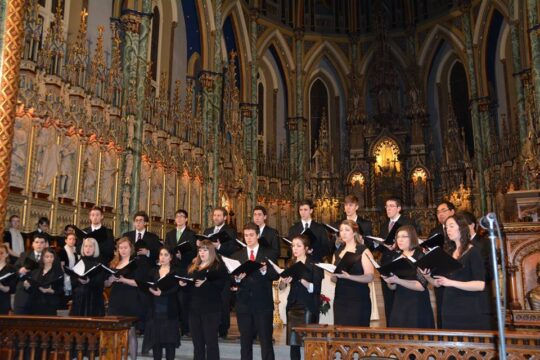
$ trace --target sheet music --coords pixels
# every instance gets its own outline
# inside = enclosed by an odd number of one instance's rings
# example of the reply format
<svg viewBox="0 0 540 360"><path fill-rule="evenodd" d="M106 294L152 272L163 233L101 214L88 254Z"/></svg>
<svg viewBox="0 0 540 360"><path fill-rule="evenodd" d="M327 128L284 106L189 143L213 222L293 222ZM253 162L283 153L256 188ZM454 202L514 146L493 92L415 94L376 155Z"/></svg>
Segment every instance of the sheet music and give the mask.
<svg viewBox="0 0 540 360"><path fill-rule="evenodd" d="M273 267L278 274L281 274L285 269L280 268L279 266L269 259L267 259L267 260Z"/></svg>
<svg viewBox="0 0 540 360"><path fill-rule="evenodd" d="M233 259L223 256L222 257L223 263L224 263L230 273L234 272L236 269L242 265L238 260Z"/></svg>
<svg viewBox="0 0 540 360"><path fill-rule="evenodd" d="M12 273L8 273L3 275L3 276L0 277L0 281L1 281L13 275L14 274L15 274L13 271Z"/></svg>
<svg viewBox="0 0 540 360"><path fill-rule="evenodd" d="M248 247L247 246L245 243L238 239L234 239L242 246L244 247Z"/></svg>
<svg viewBox="0 0 540 360"><path fill-rule="evenodd" d="M326 271L331 272L329 273L334 273L337 267L336 266L336 265L325 263L317 263L315 265L321 268Z"/></svg>

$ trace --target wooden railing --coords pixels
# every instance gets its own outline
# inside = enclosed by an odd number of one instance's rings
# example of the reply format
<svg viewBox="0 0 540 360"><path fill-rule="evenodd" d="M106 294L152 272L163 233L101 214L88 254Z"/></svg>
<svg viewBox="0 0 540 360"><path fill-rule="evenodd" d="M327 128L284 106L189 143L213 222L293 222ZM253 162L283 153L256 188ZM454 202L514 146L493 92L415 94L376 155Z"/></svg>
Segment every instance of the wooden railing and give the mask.
<svg viewBox="0 0 540 360"><path fill-rule="evenodd" d="M294 328L304 336L304 343L305 359L321 360L330 359L362 359L373 356L387 358L414 360L450 359L455 360L470 360L499 359L497 347L496 333L491 331L447 331L412 329L394 329L351 327L343 327L327 325L307 325ZM540 359L540 332L514 331L508 331L506 345L509 360L523 359L534 360Z"/></svg>
<svg viewBox="0 0 540 360"><path fill-rule="evenodd" d="M127 317L104 317L100 318L70 317L36 316L0 316L0 359L4 360L21 359L61 359L70 360L74 358L80 359L84 357L88 359L113 360L127 359L128 351L128 332L135 318Z"/></svg>

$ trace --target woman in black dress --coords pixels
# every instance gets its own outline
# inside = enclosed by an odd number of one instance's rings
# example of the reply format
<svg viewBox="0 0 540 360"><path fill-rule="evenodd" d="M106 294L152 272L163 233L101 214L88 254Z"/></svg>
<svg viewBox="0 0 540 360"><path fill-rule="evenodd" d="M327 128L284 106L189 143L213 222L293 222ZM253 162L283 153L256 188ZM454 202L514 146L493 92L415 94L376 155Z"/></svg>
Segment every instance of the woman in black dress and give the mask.
<svg viewBox="0 0 540 360"><path fill-rule="evenodd" d="M179 283L181 287L193 286L190 292L191 297L189 309L182 309L189 313L189 324L194 350L194 359L201 360L217 360L220 358L218 340L218 334L221 317L221 294L225 285L228 274L223 265L217 256L214 244L208 240L204 240L200 243L197 256L188 270L188 277L194 280L192 285L181 279Z"/></svg>
<svg viewBox="0 0 540 360"><path fill-rule="evenodd" d="M64 275L55 252L50 248L43 250L39 268L32 271L29 277L32 280L24 280L23 286L30 294L30 311L32 315L50 315L55 316L60 306L63 289Z"/></svg>
<svg viewBox="0 0 540 360"><path fill-rule="evenodd" d="M306 267L306 272L300 280L295 280L291 277L281 279L279 287L283 289L290 283L290 289L287 300L286 315L287 313L287 343L290 347L290 358L294 360L301 360L300 349L302 345L302 339L298 334L293 331L293 327L303 324L309 324L318 323L320 303L321 285L324 275L323 270L315 265L315 263L308 253L311 247L309 238L304 235L299 235L292 238L292 242L291 246L293 255L290 265L291 266L298 262L302 262Z"/></svg>
<svg viewBox="0 0 540 360"><path fill-rule="evenodd" d="M89 276L81 278L79 276L73 285L73 301L70 315L75 316L105 316L103 292L106 274L103 270L97 270ZM91 237L83 240L81 251L81 260L84 264L85 269L89 269L99 264L99 247L97 241Z"/></svg>
<svg viewBox="0 0 540 360"><path fill-rule="evenodd" d="M171 360L175 358L175 351L176 347L180 346L180 325L178 319L177 294L178 286L176 281L176 285L164 291L148 288L152 296L150 308L148 312L143 341L143 353L147 352L152 349L154 359L158 360L162 359L163 351L164 347L166 360ZM162 247L159 252L159 268L152 269L149 277L150 281L154 282L161 278L173 273L171 266L171 262L174 255L169 248Z"/></svg>
<svg viewBox="0 0 540 360"><path fill-rule="evenodd" d="M374 275L374 268L369 258L373 256L363 243L363 239L359 233L359 228L356 222L351 220L345 220L341 222L339 229L339 241L344 244L340 248L334 255L333 263L337 266L343 257L348 251L359 255L361 260L354 264L349 272L344 271L340 274L336 274L331 277L336 283L333 307L334 311L334 324L345 326L370 326L371 306L370 292L368 284L373 281Z"/></svg>
<svg viewBox="0 0 540 360"><path fill-rule="evenodd" d="M0 243L0 278L6 276L4 279L0 280L0 315L8 315L10 308L10 296L15 290L16 283L17 279L17 270L12 266L8 263L9 257L9 249L8 244Z"/></svg>
<svg viewBox="0 0 540 360"><path fill-rule="evenodd" d="M483 259L478 249L471 244L470 235L467 221L462 215L456 214L448 218L445 223L446 234L449 240L445 245L445 249L453 258L458 260L464 267L447 276L437 276L431 277L428 271L424 272L426 279L435 286L445 286L442 307L442 328L447 329L472 330L488 330L490 326L490 319L482 312L483 296L483 291L485 284L485 271Z"/></svg>
<svg viewBox="0 0 540 360"><path fill-rule="evenodd" d="M130 263L133 259L135 252L135 248L132 242L127 237L123 237L116 242L116 253L109 267L119 272L115 275L111 275L105 282L105 287L111 287L108 304L107 315L116 316L128 316L140 318L142 306L139 293L135 279L137 274L137 269ZM129 332L129 351L131 359L136 359L137 351L137 339L134 325Z"/></svg>
<svg viewBox="0 0 540 360"><path fill-rule="evenodd" d="M417 273L416 277L407 279L398 277L394 275L389 277L381 276L388 285L389 289L395 291L393 305L388 322L388 327L415 328L434 328L434 319L430 301L429 293L426 287L428 283L423 276ZM416 231L412 225L405 225L398 229L396 235L396 244L400 253L398 257L408 257L418 261L423 256L423 252L418 248L418 237Z"/></svg>

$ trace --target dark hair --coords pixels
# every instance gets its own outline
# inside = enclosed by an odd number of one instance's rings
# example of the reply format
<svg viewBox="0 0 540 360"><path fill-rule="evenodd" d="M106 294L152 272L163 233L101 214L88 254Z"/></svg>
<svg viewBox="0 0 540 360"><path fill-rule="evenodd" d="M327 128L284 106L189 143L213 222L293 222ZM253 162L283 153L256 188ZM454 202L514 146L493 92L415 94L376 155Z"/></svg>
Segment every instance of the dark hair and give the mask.
<svg viewBox="0 0 540 360"><path fill-rule="evenodd" d="M221 206L217 207L216 207L213 209L214 213L217 209L217 211L221 211L224 217L227 217L228 215L228 213L227 209Z"/></svg>
<svg viewBox="0 0 540 360"><path fill-rule="evenodd" d="M398 228L396 232L396 237L397 239L397 234L402 231L403 231L407 232L410 241L409 248L411 250L416 248L419 244L418 236L415 228L411 225L403 225Z"/></svg>
<svg viewBox="0 0 540 360"><path fill-rule="evenodd" d="M138 217L143 217L145 222L149 222L149 218L148 214L144 211L137 211L133 216L133 220L134 220Z"/></svg>
<svg viewBox="0 0 540 360"><path fill-rule="evenodd" d="M64 228L64 232L68 231L68 229L71 229L75 231L76 227L75 225L71 224L67 224Z"/></svg>
<svg viewBox="0 0 540 360"><path fill-rule="evenodd" d="M9 222L11 222L13 219L18 218L20 219L20 216L15 214L13 216L12 214L9 218Z"/></svg>
<svg viewBox="0 0 540 360"><path fill-rule="evenodd" d="M47 252L53 255L53 262L51 268L55 270L56 271L61 271L61 266L59 258L57 254L54 250L53 248L47 247L42 251L40 259L40 268L44 267L43 259L44 261L44 256Z"/></svg>
<svg viewBox="0 0 540 360"><path fill-rule="evenodd" d="M93 211L99 211L103 216L103 209L101 207L97 206L93 206L90 210L89 213Z"/></svg>
<svg viewBox="0 0 540 360"><path fill-rule="evenodd" d="M262 212L266 217L267 213L267 209L264 206L260 205L258 205L254 207L253 212L253 213L258 210Z"/></svg>
<svg viewBox="0 0 540 360"><path fill-rule="evenodd" d="M248 222L248 223L244 225L243 230L243 232L247 230L252 230L256 232L258 235L259 228L256 224L252 222Z"/></svg>
<svg viewBox="0 0 540 360"><path fill-rule="evenodd" d="M445 205L447 206L449 210L454 210L456 209L454 204L451 202L447 200L444 200L439 203L437 207L444 204Z"/></svg>
<svg viewBox="0 0 540 360"><path fill-rule="evenodd" d="M296 240L300 240L305 248L306 248L306 257L310 255L307 252L308 249L311 249L311 242L310 238L306 235L299 234L291 238L291 247L292 245L292 241ZM291 258L289 262L288 261L289 266L291 266L295 264L297 259L293 256L291 256Z"/></svg>
<svg viewBox="0 0 540 360"><path fill-rule="evenodd" d="M357 196L353 194L348 194L350 195L345 196L344 201L344 203L353 203L358 205L359 204L359 200Z"/></svg>
<svg viewBox="0 0 540 360"><path fill-rule="evenodd" d="M167 246L162 246L159 248L158 255L159 257L159 255L162 250L166 250L169 254L171 258L171 263L175 257L175 255L173 253L173 249Z"/></svg>
<svg viewBox="0 0 540 360"><path fill-rule="evenodd" d="M45 224L50 225L50 221L49 220L47 217L40 217L37 224L39 225L43 225Z"/></svg>
<svg viewBox="0 0 540 360"><path fill-rule="evenodd" d="M299 202L298 206L298 210L301 206L307 205L310 209L314 209L314 205L312 201L309 199L303 199L303 200Z"/></svg>
<svg viewBox="0 0 540 360"><path fill-rule="evenodd" d="M460 237L460 248L457 250L460 258L468 248L471 243L470 233L467 221L465 217L461 214L456 214L449 217L445 222L446 231L445 232L445 237L446 239L444 247L445 251L451 255L456 250L456 246L455 242L449 239L447 233L447 224L450 219L453 219L457 224L459 229Z"/></svg>
<svg viewBox="0 0 540 360"><path fill-rule="evenodd" d="M185 215L186 218L188 218L188 212L186 210L182 209L178 209L175 213L175 216L181 214Z"/></svg>
<svg viewBox="0 0 540 360"><path fill-rule="evenodd" d="M41 239L45 241L47 244L48 240L47 236L42 233L40 234L41 233L36 233L33 237L32 242L33 242L37 239Z"/></svg>
<svg viewBox="0 0 540 360"><path fill-rule="evenodd" d="M402 207L402 203L400 198L396 197L390 197L386 199L385 203L389 201L393 201L395 202L397 207Z"/></svg>
<svg viewBox="0 0 540 360"><path fill-rule="evenodd" d="M476 229L477 221L477 217L476 219L475 215L468 211L462 211L458 212L458 214L464 217L467 222L468 225L470 225L474 224Z"/></svg>

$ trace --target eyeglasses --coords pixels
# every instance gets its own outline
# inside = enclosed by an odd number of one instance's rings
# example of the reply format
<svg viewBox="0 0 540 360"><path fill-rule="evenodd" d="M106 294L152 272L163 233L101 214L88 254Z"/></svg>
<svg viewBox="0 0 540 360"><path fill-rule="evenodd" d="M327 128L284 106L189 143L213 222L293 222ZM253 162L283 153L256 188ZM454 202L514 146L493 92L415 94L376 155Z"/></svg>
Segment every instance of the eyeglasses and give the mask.
<svg viewBox="0 0 540 360"><path fill-rule="evenodd" d="M399 206L393 205L385 205L385 209L390 208L396 208Z"/></svg>
<svg viewBox="0 0 540 360"><path fill-rule="evenodd" d="M439 214L444 213L450 210L451 209L446 208L446 209L437 210L436 213Z"/></svg>

